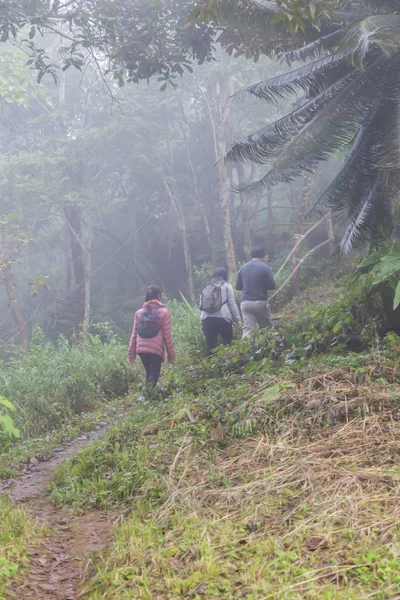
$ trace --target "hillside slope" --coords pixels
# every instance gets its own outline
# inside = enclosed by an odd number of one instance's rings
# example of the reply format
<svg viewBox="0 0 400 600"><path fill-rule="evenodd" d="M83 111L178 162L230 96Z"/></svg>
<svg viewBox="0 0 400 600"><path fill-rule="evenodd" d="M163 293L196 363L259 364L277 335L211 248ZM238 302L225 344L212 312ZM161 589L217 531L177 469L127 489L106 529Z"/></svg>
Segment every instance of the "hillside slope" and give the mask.
<svg viewBox="0 0 400 600"><path fill-rule="evenodd" d="M400 339L393 335L378 343L370 325L357 321L348 300L341 296L316 309L309 308L282 331L269 333L253 346L240 341L206 361L185 364L165 376L160 396L144 405L135 403L134 397L124 425L114 428L102 442L85 450L58 470L51 491L51 500L85 510L96 508L123 511L124 518L115 531L114 541L94 575L85 582L80 598L140 599L221 598L226 600L395 598L400 592L398 545L400 474L398 463L400 451L400 391L398 361ZM363 353L353 354L346 349L346 340L358 329L363 341Z"/></svg>

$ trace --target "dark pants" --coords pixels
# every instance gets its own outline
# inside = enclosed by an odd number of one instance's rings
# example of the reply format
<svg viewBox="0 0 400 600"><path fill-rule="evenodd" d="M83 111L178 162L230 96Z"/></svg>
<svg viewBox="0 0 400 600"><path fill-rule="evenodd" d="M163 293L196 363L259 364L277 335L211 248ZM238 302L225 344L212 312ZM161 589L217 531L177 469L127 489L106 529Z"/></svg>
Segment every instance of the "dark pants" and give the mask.
<svg viewBox="0 0 400 600"><path fill-rule="evenodd" d="M227 345L233 341L233 331L232 322L226 320L218 317L208 317L202 321L202 327L206 342L206 354L209 355L213 349L218 345L218 336L221 335L223 344Z"/></svg>
<svg viewBox="0 0 400 600"><path fill-rule="evenodd" d="M146 374L146 384L150 385L151 387L155 387L158 381L160 375L162 360L161 356L153 354L147 353L140 353L139 355L142 362L144 366Z"/></svg>

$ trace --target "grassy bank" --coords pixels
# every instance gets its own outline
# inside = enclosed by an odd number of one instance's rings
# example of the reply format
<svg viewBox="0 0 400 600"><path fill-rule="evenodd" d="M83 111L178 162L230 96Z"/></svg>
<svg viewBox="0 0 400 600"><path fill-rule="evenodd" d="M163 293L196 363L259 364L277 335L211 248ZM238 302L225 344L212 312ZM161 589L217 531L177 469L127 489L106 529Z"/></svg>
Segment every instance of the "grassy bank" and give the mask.
<svg viewBox="0 0 400 600"><path fill-rule="evenodd" d="M278 328L254 341L238 341L227 348L220 348L210 359L200 359L201 339L194 330L196 313L181 305L174 324L180 359L175 369L165 370L158 396L144 404L135 402L141 387L124 398L124 416L102 441L79 452L74 459L59 466L49 492L55 505L72 504L79 512L99 508L118 511L123 515L108 553L101 558L96 574L86 583L81 598L163 600L213 598L228 600L335 599L393 598L400 593L398 546L399 532L400 378L398 363L400 338L390 333L383 341L377 336L376 323L366 312L355 308L354 296L336 287L319 296L319 305L301 297L301 310L289 305ZM126 347L115 350L124 369ZM103 344L96 340L94 348L103 353ZM349 350L357 339L357 353ZM82 347L71 352L90 352Z"/></svg>
<svg viewBox="0 0 400 600"><path fill-rule="evenodd" d="M139 406L129 420L97 446L84 452L58 472L51 495L55 501L77 504L82 508L122 506L131 513L117 530L114 547L87 590L87 597L154 599L215 597L227 599L296 598L388 598L400 589L397 554L400 480L397 457L400 452L400 389L395 355L400 343L394 336L380 352L354 357L352 365L345 366L341 357L310 361L295 373L287 368L284 380L271 372L253 382L240 402L229 394L238 390L231 375L225 378L225 405L219 392L198 397L176 394L168 402L151 407Z"/></svg>
<svg viewBox="0 0 400 600"><path fill-rule="evenodd" d="M134 408L123 425L113 429L108 437L59 469L50 494L54 502L72 504L82 509L120 507L126 517L116 531L113 547L87 588L84 597L141 600L215 597L227 600L391 598L400 592L398 548L399 536L398 519L400 432L400 381L398 363L400 339L392 334L380 343L370 325L340 295L326 305L306 311L279 331L259 339L255 346L244 341L218 351L212 359L183 364L164 378L159 400ZM362 341L362 353L347 352L346 344L356 333Z"/></svg>
<svg viewBox="0 0 400 600"><path fill-rule="evenodd" d="M0 395L5 397L15 405L16 411L12 416L15 423L20 429L24 438L34 437L64 426L65 422L72 419L77 415L94 410L103 403L126 394L135 377L134 371L127 366L126 346L107 331L103 336L91 335L86 339L72 344L61 336L56 344L45 338L40 330L36 330L28 353L17 352L8 362L0 366Z"/></svg>

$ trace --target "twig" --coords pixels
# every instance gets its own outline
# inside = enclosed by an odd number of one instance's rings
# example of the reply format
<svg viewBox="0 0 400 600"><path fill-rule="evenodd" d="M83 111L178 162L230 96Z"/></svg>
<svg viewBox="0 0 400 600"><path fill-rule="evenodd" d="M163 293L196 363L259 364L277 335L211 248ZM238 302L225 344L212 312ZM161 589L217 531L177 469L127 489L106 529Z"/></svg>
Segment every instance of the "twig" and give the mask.
<svg viewBox="0 0 400 600"><path fill-rule="evenodd" d="M294 247L287 257L277 273L276 272L275 278L277 278L281 273L284 269L297 249L301 244L308 236L313 231L320 225L325 221L330 213L326 214L321 220L316 223L304 234L301 237L296 243ZM333 240L328 240L331 241Z"/></svg>
<svg viewBox="0 0 400 600"><path fill-rule="evenodd" d="M298 263L290 275L280 287L279 289L275 291L270 298L272 300L289 282L299 269L300 267L306 259L319 249L332 242L334 238L329 238L317 246L316 246L307 253ZM302 237L297 246L298 246L300 242L304 239Z"/></svg>

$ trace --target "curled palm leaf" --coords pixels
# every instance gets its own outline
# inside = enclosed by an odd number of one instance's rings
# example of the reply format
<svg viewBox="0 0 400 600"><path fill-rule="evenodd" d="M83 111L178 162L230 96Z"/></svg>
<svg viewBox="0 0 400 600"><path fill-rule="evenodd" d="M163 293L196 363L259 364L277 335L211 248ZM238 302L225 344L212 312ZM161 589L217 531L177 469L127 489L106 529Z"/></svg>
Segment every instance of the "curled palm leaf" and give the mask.
<svg viewBox="0 0 400 600"><path fill-rule="evenodd" d="M382 15L373 15L357 23L349 29L344 38L344 42L346 49L346 54L353 64L359 68L363 68L365 59L372 48L377 48L388 57L399 51L400 47L400 15L395 14L389 15L384 14Z"/></svg>

